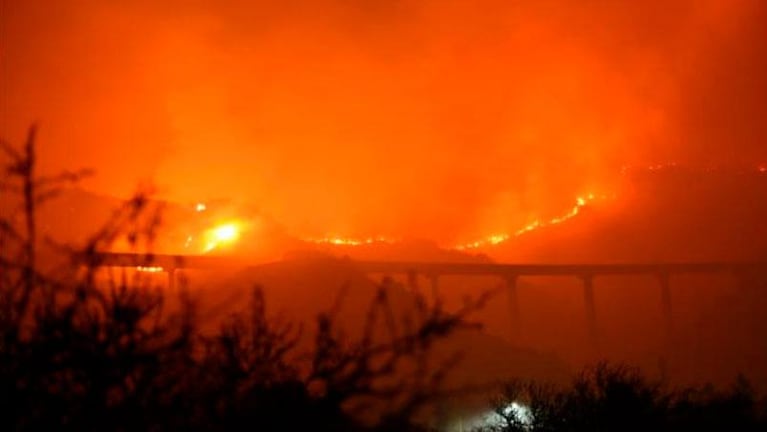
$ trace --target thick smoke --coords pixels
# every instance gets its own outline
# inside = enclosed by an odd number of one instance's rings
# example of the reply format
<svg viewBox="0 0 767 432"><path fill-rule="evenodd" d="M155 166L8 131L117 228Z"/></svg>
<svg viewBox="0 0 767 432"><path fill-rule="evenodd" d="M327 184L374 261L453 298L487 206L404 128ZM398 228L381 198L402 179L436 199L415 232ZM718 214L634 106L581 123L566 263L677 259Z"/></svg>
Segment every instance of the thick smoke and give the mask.
<svg viewBox="0 0 767 432"><path fill-rule="evenodd" d="M377 1L327 0L298 2L234 1L4 1L2 8L1 96L0 135L18 143L31 120L41 121L44 168L95 166L100 174L87 185L97 191L125 196L139 182L152 179L168 198L185 201L225 197L258 205L298 235L317 236L326 234L416 236L447 242L516 228L533 218L569 207L578 193L611 189L624 165L666 162L752 166L767 159L767 6L761 1L694 0L678 1Z"/></svg>

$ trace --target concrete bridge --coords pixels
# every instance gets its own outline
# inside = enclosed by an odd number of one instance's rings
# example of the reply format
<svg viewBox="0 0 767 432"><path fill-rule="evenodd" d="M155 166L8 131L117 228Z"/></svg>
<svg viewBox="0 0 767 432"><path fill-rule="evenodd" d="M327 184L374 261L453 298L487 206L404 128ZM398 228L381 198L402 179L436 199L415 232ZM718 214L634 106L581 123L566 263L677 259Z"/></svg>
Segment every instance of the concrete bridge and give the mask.
<svg viewBox="0 0 767 432"><path fill-rule="evenodd" d="M521 332L520 311L517 293L518 280L522 277L549 276L576 277L582 282L582 291L589 337L594 348L598 348L599 342L594 292L594 278L602 276L645 275L655 277L658 282L660 305L667 340L671 340L673 329L671 277L676 275L693 274L724 274L739 278L755 275L767 275L767 261L735 262L626 263L618 264L522 264L476 263L405 262L383 261L352 261L354 267L366 274L406 275L409 288L417 291L419 275L425 277L430 281L432 290L435 297L439 288L439 278L443 276L498 276L504 283L508 298L508 304L512 327L512 338L516 339ZM246 261L230 257L210 256L149 255L122 253L99 253L80 258L83 264L100 267L143 267L148 270L167 273L170 288L174 288L176 271L184 269L209 269L264 268L273 264L254 265Z"/></svg>

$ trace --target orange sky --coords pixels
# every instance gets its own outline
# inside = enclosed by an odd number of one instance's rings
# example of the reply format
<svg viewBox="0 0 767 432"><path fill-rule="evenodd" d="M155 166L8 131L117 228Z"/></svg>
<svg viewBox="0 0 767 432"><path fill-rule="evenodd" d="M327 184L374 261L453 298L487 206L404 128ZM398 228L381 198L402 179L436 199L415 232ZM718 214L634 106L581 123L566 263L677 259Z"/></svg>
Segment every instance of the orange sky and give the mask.
<svg viewBox="0 0 767 432"><path fill-rule="evenodd" d="M0 136L19 143L29 122L39 120L44 170L94 166L99 174L85 185L96 191L125 196L141 181L152 180L166 197L183 201L228 198L257 205L297 234L315 236L327 234L417 236L449 241L517 228L531 219L569 209L577 194L612 187L623 164L667 162L758 164L767 158L767 4L757 0L727 1L699 0L624 2L596 1L383 1L326 0L287 2L245 1L188 1L2 0L0 68Z"/></svg>

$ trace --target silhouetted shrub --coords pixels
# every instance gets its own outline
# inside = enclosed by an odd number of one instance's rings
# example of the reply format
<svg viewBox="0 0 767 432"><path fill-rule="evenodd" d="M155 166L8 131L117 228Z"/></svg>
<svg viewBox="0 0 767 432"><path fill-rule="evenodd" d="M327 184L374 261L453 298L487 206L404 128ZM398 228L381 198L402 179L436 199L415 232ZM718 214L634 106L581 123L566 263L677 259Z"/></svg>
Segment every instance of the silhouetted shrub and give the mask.
<svg viewBox="0 0 767 432"><path fill-rule="evenodd" d="M497 431L749 431L765 430L767 423L752 390L742 377L730 391L718 392L711 387L669 390L659 381L650 381L636 369L625 366L600 363L595 366L587 368L567 387L561 387L529 381L518 380L507 383L494 402L497 421L479 429Z"/></svg>
<svg viewBox="0 0 767 432"><path fill-rule="evenodd" d="M254 287L250 309L222 324L217 334L203 335L198 329L193 301L182 288L179 300L169 298L141 272L103 272L99 252L123 234L131 245L151 246L161 213L143 194L137 194L79 251L54 245L50 246L72 259L52 271L41 271L35 222L36 206L55 194L62 182L78 181L79 173L47 178L35 178L34 127L21 153L4 142L2 148L11 160L2 183L2 193L18 197L21 218L0 217L0 430L335 430L416 430L413 415L439 393L441 380L453 362L432 366L427 355L432 343L466 324L465 315L480 306L481 300L455 313L446 313L439 304L428 308L424 299L416 296L414 306L403 316L391 306L386 288L382 286L369 309L361 338L350 340L338 330L333 312L317 318L315 336L307 351L297 349L303 333L301 327L267 318L266 302L260 289ZM135 265L152 265L150 254Z"/></svg>

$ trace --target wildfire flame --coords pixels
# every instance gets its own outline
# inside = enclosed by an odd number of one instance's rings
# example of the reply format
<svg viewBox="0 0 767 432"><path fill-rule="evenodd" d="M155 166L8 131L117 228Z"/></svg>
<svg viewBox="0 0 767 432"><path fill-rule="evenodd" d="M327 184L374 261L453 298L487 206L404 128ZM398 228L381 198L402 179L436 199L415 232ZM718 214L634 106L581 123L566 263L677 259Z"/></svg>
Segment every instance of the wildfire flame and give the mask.
<svg viewBox="0 0 767 432"><path fill-rule="evenodd" d="M597 199L607 199L608 195L596 195L591 193L577 197L575 201L575 205L565 214L546 220L535 220L512 233L496 233L475 241L454 246L453 248L459 250L475 249L491 245L497 245L513 237L520 236L524 234L547 226L559 224L573 218L579 214L582 208ZM363 238L356 238L331 235L320 238L312 238L306 239L307 242L319 244L338 246L355 246L368 245L378 243L385 243L390 244L397 241L383 236Z"/></svg>
<svg viewBox="0 0 767 432"><path fill-rule="evenodd" d="M140 272L152 273L156 273L163 272L165 268L158 266L137 266L135 269Z"/></svg>
<svg viewBox="0 0 767 432"><path fill-rule="evenodd" d="M606 199L607 195L596 195L591 193L586 195L577 197L575 204L567 213L547 220L535 220L514 232L513 234L503 233L494 234L472 242L455 246L455 249L460 250L475 249L487 246L499 244L513 237L519 236L547 226L559 224L571 219L578 215L581 211L581 209L597 198Z"/></svg>
<svg viewBox="0 0 767 432"><path fill-rule="evenodd" d="M382 236L365 238L347 238L339 236L327 236L329 237L307 239L306 241L317 244L325 244L339 246L354 246L367 245L377 243L393 243L396 241Z"/></svg>
<svg viewBox="0 0 767 432"><path fill-rule="evenodd" d="M205 239L203 252L206 253L234 242L240 237L242 225L238 222L229 222L217 226L207 231L203 234L203 238Z"/></svg>

